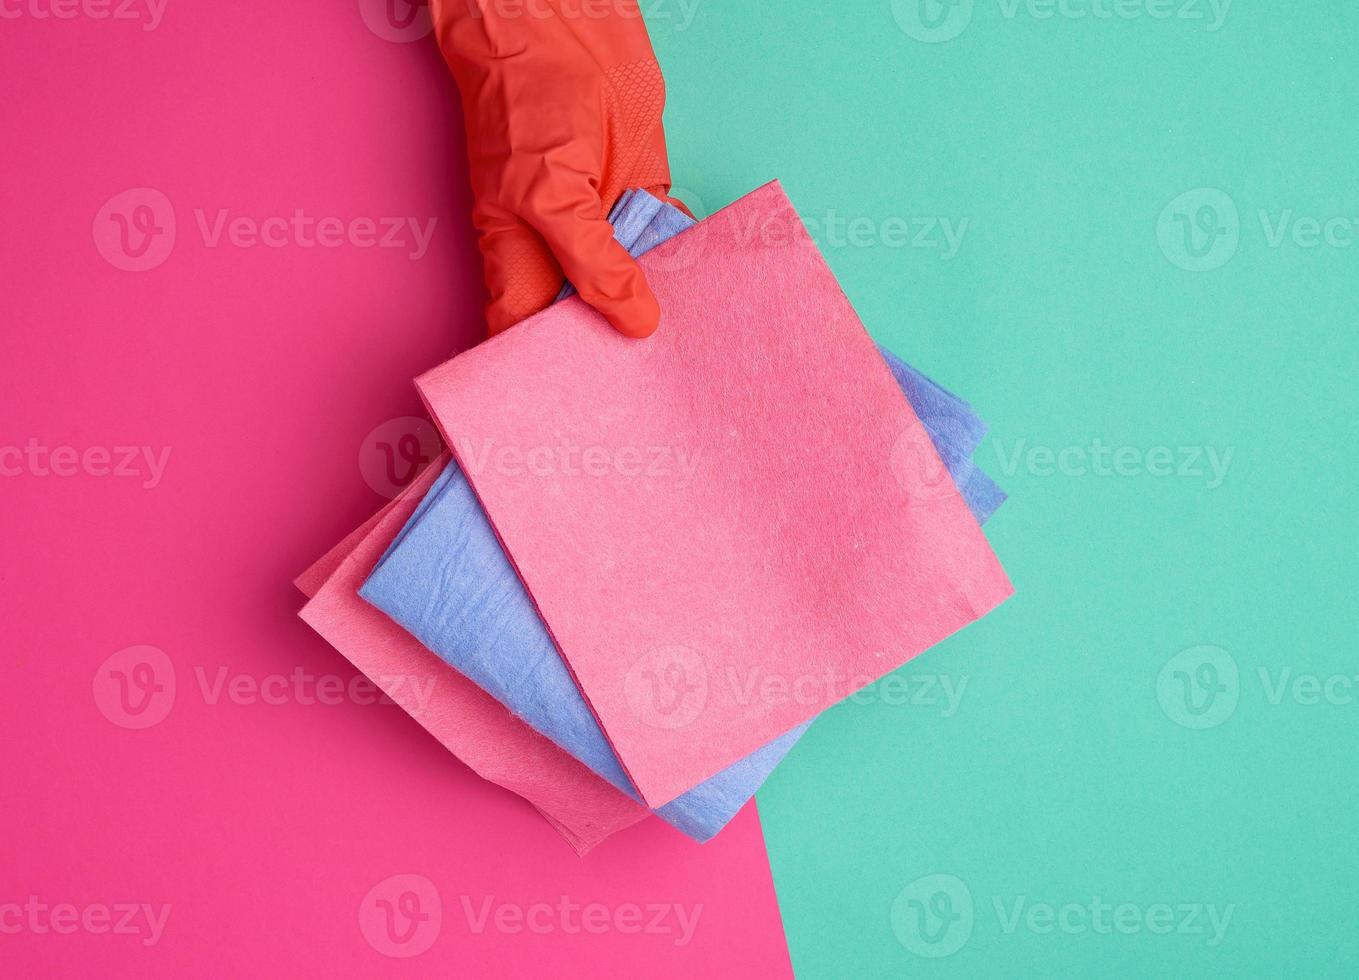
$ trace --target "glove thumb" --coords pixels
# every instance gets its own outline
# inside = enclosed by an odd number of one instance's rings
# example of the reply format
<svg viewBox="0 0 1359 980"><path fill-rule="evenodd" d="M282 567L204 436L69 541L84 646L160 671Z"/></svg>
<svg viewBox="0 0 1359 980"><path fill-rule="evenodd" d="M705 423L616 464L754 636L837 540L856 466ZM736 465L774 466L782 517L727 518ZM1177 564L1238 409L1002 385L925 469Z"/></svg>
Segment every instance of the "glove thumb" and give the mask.
<svg viewBox="0 0 1359 980"><path fill-rule="evenodd" d="M546 208L536 208L531 216L526 216L546 242L563 271L584 300L602 314L616 330L626 336L641 339L654 333L660 322L660 308L640 266L615 239L612 226L601 214L599 198L588 192Z"/></svg>

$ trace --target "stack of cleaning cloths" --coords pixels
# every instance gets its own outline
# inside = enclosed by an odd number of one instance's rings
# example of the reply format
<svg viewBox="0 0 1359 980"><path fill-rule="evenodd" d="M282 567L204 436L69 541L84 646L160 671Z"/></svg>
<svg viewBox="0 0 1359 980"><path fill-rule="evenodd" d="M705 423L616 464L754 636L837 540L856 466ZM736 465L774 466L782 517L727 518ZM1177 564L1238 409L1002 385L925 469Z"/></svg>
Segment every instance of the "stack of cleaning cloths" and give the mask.
<svg viewBox="0 0 1359 980"><path fill-rule="evenodd" d="M401 496L298 580L311 599L301 614L474 770L531 800L580 852L652 811L698 841L711 839L746 803L818 713L987 612L1009 594L1009 584L979 530L1005 496L971 461L986 428L966 403L872 344L779 187L770 184L701 224L641 191L625 195L611 216L619 243L640 258L666 315L660 332L643 343L618 338L580 299L569 299L418 380L419 387L455 455L434 462Z"/></svg>

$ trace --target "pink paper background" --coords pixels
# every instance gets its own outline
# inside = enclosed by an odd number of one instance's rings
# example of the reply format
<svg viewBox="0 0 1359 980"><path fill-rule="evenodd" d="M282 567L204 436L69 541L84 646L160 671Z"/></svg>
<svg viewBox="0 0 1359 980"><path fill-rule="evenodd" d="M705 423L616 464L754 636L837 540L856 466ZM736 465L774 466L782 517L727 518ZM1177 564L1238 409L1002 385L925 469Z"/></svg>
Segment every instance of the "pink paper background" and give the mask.
<svg viewBox="0 0 1359 980"><path fill-rule="evenodd" d="M380 4L305 2L279 5L168 4L162 22L19 17L0 28L3 235L0 239L0 447L170 447L163 478L104 476L96 454L75 476L40 475L33 467L0 478L0 685L5 806L0 807L0 907L29 900L86 909L132 903L172 906L161 939L105 933L0 932L0 975L335 975L340 974L677 976L788 975L788 962L754 808L703 848L649 820L579 859L529 804L473 775L397 707L345 699L334 705L210 695L219 668L256 686L296 672L348 685L359 675L297 616L292 577L383 503L362 479L380 450L364 437L390 419L421 413L409 379L474 341L481 302L453 90L432 46L384 40ZM397 248L207 245L193 211L211 225L224 207L234 217L438 218L432 246L419 262ZM496 903L669 904L704 907L690 944L669 933L471 930L461 905ZM442 898L442 926L430 949L411 961L387 958L366 939L359 908L372 888L405 873L428 878ZM115 207L173 206L177 237L160 267L128 273L103 256L117 241L92 229L106 203L132 188L153 188ZM121 727L108 658L137 645L164 651L156 682L175 681L174 703L162 721L139 731Z"/></svg>

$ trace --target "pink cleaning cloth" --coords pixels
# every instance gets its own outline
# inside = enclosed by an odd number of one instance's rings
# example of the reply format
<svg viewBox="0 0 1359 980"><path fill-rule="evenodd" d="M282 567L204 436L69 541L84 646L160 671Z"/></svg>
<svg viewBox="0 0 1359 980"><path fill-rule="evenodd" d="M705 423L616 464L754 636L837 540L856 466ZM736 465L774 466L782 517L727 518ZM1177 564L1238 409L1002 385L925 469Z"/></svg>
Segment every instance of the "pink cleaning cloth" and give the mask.
<svg viewBox="0 0 1359 980"><path fill-rule="evenodd" d="M945 470L930 439L777 182L763 187L640 259L663 312L661 328L647 340L625 339L577 297L555 305L419 378L417 384L623 766L649 806L659 807L974 621L1011 595L1011 585L953 483L924 478Z"/></svg>
<svg viewBox="0 0 1359 980"><path fill-rule="evenodd" d="M611 835L649 816L649 810L620 792L510 713L505 707L421 645L417 640L357 595L357 589L410 516L450 458L445 454L430 464L400 495L299 576L295 583L310 599L299 615L455 755L479 775L527 799L581 855Z"/></svg>

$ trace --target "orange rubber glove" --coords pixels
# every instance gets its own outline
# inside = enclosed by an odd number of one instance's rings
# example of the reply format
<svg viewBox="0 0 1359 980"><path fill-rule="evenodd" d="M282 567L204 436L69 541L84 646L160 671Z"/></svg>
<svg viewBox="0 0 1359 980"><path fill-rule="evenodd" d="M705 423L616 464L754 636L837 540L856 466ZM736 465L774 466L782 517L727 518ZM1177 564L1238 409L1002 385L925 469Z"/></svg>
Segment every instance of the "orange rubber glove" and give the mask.
<svg viewBox="0 0 1359 980"><path fill-rule="evenodd" d="M624 335L643 338L656 330L661 312L640 268L614 239L607 215L625 189L640 188L667 199L670 180L662 123L664 83L636 0L616 0L606 5L564 0L432 0L430 6L438 43L460 89L466 123L474 212L490 298L486 314L491 336L551 304L565 278Z"/></svg>

